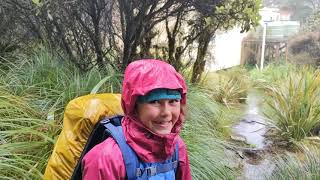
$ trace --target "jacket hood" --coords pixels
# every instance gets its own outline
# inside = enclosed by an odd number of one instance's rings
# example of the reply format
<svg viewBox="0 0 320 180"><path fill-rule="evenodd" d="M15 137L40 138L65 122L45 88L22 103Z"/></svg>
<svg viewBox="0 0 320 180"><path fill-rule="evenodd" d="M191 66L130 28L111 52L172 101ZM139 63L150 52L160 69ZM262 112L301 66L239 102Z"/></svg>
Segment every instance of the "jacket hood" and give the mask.
<svg viewBox="0 0 320 180"><path fill-rule="evenodd" d="M187 90L185 82L181 75L169 64L160 60L147 59L135 61L129 64L125 71L122 89L122 95L121 104L125 114L123 121L123 125L124 132L127 142L134 150L140 158L146 162L154 162L164 160L171 156L173 153L174 147L180 132L185 115L183 109L186 105L186 96ZM144 126L137 117L136 114L135 109L137 97L141 95L145 95L150 91L154 89L160 89L158 88L175 89L180 91L182 99L181 100L181 108L180 115L170 134L164 135L159 135L154 133Z"/></svg>

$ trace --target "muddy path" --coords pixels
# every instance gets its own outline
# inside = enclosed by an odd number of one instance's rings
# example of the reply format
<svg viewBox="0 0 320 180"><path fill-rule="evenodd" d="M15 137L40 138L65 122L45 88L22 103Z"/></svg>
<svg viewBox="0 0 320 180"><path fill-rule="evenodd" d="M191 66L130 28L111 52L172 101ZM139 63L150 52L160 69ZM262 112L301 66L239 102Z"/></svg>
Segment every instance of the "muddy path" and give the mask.
<svg viewBox="0 0 320 180"><path fill-rule="evenodd" d="M232 127L232 131L231 140L237 144L232 150L239 157L233 156L238 159L234 162L234 166L238 166L242 172L242 176L237 179L254 180L264 180L264 177L271 173L274 167L272 163L272 154L270 150L270 146L272 145L272 141L264 137L268 130L268 123L263 115L262 110L262 103L263 99L262 94L255 90L253 90L248 92L248 96L246 102L245 110L245 114L237 124Z"/></svg>

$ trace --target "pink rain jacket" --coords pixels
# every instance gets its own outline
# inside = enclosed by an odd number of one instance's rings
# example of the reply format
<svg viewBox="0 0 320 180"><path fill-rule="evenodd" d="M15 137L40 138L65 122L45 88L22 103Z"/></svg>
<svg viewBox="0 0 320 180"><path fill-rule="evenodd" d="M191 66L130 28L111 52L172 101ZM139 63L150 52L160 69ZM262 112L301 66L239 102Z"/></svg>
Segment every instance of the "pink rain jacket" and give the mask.
<svg viewBox="0 0 320 180"><path fill-rule="evenodd" d="M187 90L185 82L180 74L178 74L172 66L162 61L156 60L140 60L132 63L126 68L122 89L123 89L121 102L125 115L122 121L122 126L127 143L131 146L141 160L145 162L161 162L171 157L174 151L176 142L179 144L179 166L176 178L179 180L192 180L191 175L186 147L179 135L184 119L184 111L181 109L186 106L186 96ZM180 117L174 126L170 134L164 135L160 135L153 133L141 123L135 114L135 105L137 96L146 94L150 91L158 88L179 89L182 93ZM126 178L126 172L124 163L120 149L116 142L112 138L108 138L103 142L95 146L92 150L87 153L83 159L83 179L92 180L121 180Z"/></svg>

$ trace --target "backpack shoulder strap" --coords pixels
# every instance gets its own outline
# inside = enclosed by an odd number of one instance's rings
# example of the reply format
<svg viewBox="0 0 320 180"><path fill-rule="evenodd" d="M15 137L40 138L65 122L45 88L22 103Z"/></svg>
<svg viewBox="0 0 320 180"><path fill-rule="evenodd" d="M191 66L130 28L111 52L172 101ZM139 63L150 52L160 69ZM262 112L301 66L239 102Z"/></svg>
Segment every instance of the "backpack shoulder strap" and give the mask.
<svg viewBox="0 0 320 180"><path fill-rule="evenodd" d="M122 153L123 158L126 169L126 173L127 177L128 180L135 180L136 178L136 170L139 164L138 158L137 157L135 153L130 146L126 143L125 139L121 125L121 123L120 121L120 125L116 126L112 123L110 123L110 119L106 119L101 122L102 123L103 123L106 128L107 133L111 133L110 134L114 139L117 143Z"/></svg>
<svg viewBox="0 0 320 180"><path fill-rule="evenodd" d="M175 150L172 160L174 163L176 160L176 164L177 164L174 169L175 173L176 174L179 167L179 145L177 141L175 148Z"/></svg>

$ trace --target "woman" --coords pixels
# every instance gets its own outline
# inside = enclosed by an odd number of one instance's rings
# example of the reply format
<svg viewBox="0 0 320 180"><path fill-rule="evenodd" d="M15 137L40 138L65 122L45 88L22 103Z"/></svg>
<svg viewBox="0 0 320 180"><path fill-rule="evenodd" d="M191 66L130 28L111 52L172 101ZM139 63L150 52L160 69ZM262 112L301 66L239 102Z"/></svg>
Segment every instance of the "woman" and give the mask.
<svg viewBox="0 0 320 180"><path fill-rule="evenodd" d="M170 173L163 173L164 179L172 179L187 180L191 179L191 175L186 147L179 134L185 118L186 95L187 91L185 82L180 74L176 72L172 66L162 61L156 60L140 60L132 62L126 69L123 82L121 102L125 115L122 120L122 126L123 132L126 142L132 149L140 161L144 163L164 162L172 158L177 145L179 161L178 166L175 170L173 176L175 177L170 177ZM83 179L102 179L115 180L126 179L126 169L121 151L114 138L109 138L99 144L86 154L83 160Z"/></svg>

